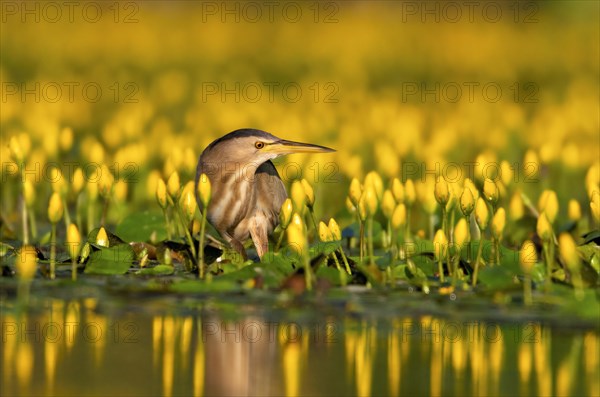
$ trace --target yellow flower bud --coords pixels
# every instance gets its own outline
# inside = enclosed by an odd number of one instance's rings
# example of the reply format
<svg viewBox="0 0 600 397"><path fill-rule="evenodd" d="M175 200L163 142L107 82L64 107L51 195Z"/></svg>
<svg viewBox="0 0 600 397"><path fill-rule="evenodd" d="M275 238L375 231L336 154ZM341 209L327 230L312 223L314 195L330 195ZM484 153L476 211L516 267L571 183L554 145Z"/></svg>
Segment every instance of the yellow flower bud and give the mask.
<svg viewBox="0 0 600 397"><path fill-rule="evenodd" d="M536 230L540 238L545 241L549 241L552 237L553 233L551 224L548 219L545 213L543 211L538 218Z"/></svg>
<svg viewBox="0 0 600 397"><path fill-rule="evenodd" d="M596 193L592 195L590 202L590 207L592 215L596 222L600 222L600 195L597 191Z"/></svg>
<svg viewBox="0 0 600 397"><path fill-rule="evenodd" d="M405 194L404 187L402 183L398 178L394 178L392 182L392 191L394 198L396 202L400 203L404 202L404 198Z"/></svg>
<svg viewBox="0 0 600 397"><path fill-rule="evenodd" d="M291 190L291 197L294 209L297 212L302 213L305 204L306 196L304 189L300 181L297 180L292 183Z"/></svg>
<svg viewBox="0 0 600 397"><path fill-rule="evenodd" d="M510 164L509 162L504 160L500 163L501 180L504 185L504 186L508 187L513 180L514 176L514 170Z"/></svg>
<svg viewBox="0 0 600 397"><path fill-rule="evenodd" d="M156 198L159 205L162 209L166 209L168 204L167 195L167 189L166 185L162 179L162 178L158 180L156 190Z"/></svg>
<svg viewBox="0 0 600 397"><path fill-rule="evenodd" d="M438 177L435 184L434 193L436 201L440 204L441 207L444 207L447 203L450 197L449 189L447 181L443 177Z"/></svg>
<svg viewBox="0 0 600 397"><path fill-rule="evenodd" d="M384 188L383 182L381 176L375 171L371 171L366 175L364 184L366 189L367 186L372 186L376 195L377 200L380 201L382 200Z"/></svg>
<svg viewBox="0 0 600 397"><path fill-rule="evenodd" d="M456 225L454 229L454 242L456 246L460 251L463 247L468 240L468 225L465 218L461 218Z"/></svg>
<svg viewBox="0 0 600 397"><path fill-rule="evenodd" d="M559 206L557 197L556 193L552 190L544 190L541 195L538 201L538 209L540 213L545 212L547 216L550 223L554 223L557 215Z"/></svg>
<svg viewBox="0 0 600 397"><path fill-rule="evenodd" d="M477 201L475 209L475 218L478 225L481 230L485 230L488 224L490 216L488 208L486 203L481 196Z"/></svg>
<svg viewBox="0 0 600 397"><path fill-rule="evenodd" d="M366 195L362 194L358 203L358 207L357 208L360 220L364 222L367 218L368 212L367 213L367 208L365 200L365 196Z"/></svg>
<svg viewBox="0 0 600 397"><path fill-rule="evenodd" d="M195 218L192 222L192 235L196 235L200 233L201 229L201 222L196 219Z"/></svg>
<svg viewBox="0 0 600 397"><path fill-rule="evenodd" d="M333 237L328 227L325 223L321 221L318 228L320 241L324 242L333 241Z"/></svg>
<svg viewBox="0 0 600 397"><path fill-rule="evenodd" d="M117 202L122 202L126 201L128 191L128 187L127 183L123 180L118 180L114 185L114 197Z"/></svg>
<svg viewBox="0 0 600 397"><path fill-rule="evenodd" d="M34 204L36 196L35 191L35 190L31 181L32 180L26 179L23 183L23 194L26 206L29 208Z"/></svg>
<svg viewBox="0 0 600 397"><path fill-rule="evenodd" d="M194 218L197 206L196 200L194 194L194 183L190 181L185 185L180 198L180 205L186 218L188 222L191 222Z"/></svg>
<svg viewBox="0 0 600 397"><path fill-rule="evenodd" d="M377 196L374 187L371 185L366 185L363 193L364 199L364 203L366 206L367 215L372 217L376 213L378 205L377 200ZM361 196L361 202L363 199Z"/></svg>
<svg viewBox="0 0 600 397"><path fill-rule="evenodd" d="M307 244L303 223L299 215L296 213L292 216L292 220L286 231L288 242L292 250L293 250L299 254L304 254Z"/></svg>
<svg viewBox="0 0 600 397"><path fill-rule="evenodd" d="M462 190L458 184L454 183L448 183L449 197L449 198L446 205L446 211L450 212L456 205L458 200L458 199L462 193Z"/></svg>
<svg viewBox="0 0 600 397"><path fill-rule="evenodd" d="M304 178L301 181L302 186L304 190L306 197L306 205L310 208L312 208L314 204L315 200L314 190L308 181Z"/></svg>
<svg viewBox="0 0 600 397"><path fill-rule="evenodd" d="M339 226L335 220L334 218L330 218L328 225L330 231L331 231L334 241L339 241L342 239L342 235Z"/></svg>
<svg viewBox="0 0 600 397"><path fill-rule="evenodd" d="M392 192L389 190L385 190L382 201L382 211L384 215L387 219L391 219L393 213L396 205Z"/></svg>
<svg viewBox="0 0 600 397"><path fill-rule="evenodd" d="M594 186L598 185L599 182L600 184L600 163L596 163L589 168L587 174L586 172L585 180L586 186Z"/></svg>
<svg viewBox="0 0 600 397"><path fill-rule="evenodd" d="M538 259L536 248L533 242L527 239L523 244L519 252L519 259L520 265L522 269L525 274L530 274L533 267L537 263Z"/></svg>
<svg viewBox="0 0 600 397"><path fill-rule="evenodd" d="M56 192L60 194L65 194L68 188L65 180L60 169L53 166L50 171L48 176L52 187L53 192Z"/></svg>
<svg viewBox="0 0 600 397"><path fill-rule="evenodd" d="M83 188L85 183L85 178L82 169L78 167L74 172L73 177L72 186L72 190L75 195L79 194Z"/></svg>
<svg viewBox="0 0 600 397"><path fill-rule="evenodd" d="M535 151L530 149L526 152L524 157L523 164L524 177L528 180L533 180L539 175L540 167L540 161L538 156Z"/></svg>
<svg viewBox="0 0 600 397"><path fill-rule="evenodd" d="M9 145L10 152L13 159L18 165L20 165L24 162L24 158L25 156L22 149L17 136L14 136L10 138Z"/></svg>
<svg viewBox="0 0 600 397"><path fill-rule="evenodd" d="M30 280L34 277L37 270L37 253L34 247L30 246L22 246L19 250L17 256L15 260L15 265L18 277L22 280Z"/></svg>
<svg viewBox="0 0 600 397"><path fill-rule="evenodd" d="M509 214L510 218L514 221L521 219L524 215L524 204L522 196L520 191L516 191L512 196L509 205Z"/></svg>
<svg viewBox="0 0 600 397"><path fill-rule="evenodd" d="M447 254L448 242L447 238L443 230L440 229L435 233L433 242L434 248L434 255L436 260L438 261L444 258Z"/></svg>
<svg viewBox="0 0 600 397"><path fill-rule="evenodd" d="M110 196L114 182L114 177L108 167L104 163L100 169L100 173L98 183L98 188L100 195L106 198Z"/></svg>
<svg viewBox="0 0 600 397"><path fill-rule="evenodd" d="M81 237L77 227L74 223L70 223L67 232L66 241L67 249L71 257L72 258L76 258L79 254L81 241Z"/></svg>
<svg viewBox="0 0 600 397"><path fill-rule="evenodd" d="M169 177L167 183L167 190L169 194L174 201L177 200L180 194L180 179L178 174L175 170Z"/></svg>
<svg viewBox="0 0 600 397"><path fill-rule="evenodd" d="M347 196L345 201L346 207L349 213L354 214L357 210L356 206L352 203L351 199Z"/></svg>
<svg viewBox="0 0 600 397"><path fill-rule="evenodd" d="M579 203L577 200L571 199L568 204L568 217L570 221L576 222L580 220L581 216L581 208Z"/></svg>
<svg viewBox="0 0 600 397"><path fill-rule="evenodd" d="M97 199L98 195L98 184L95 180L89 179L88 182L86 186L86 191L87 189L88 196L91 201L95 201Z"/></svg>
<svg viewBox="0 0 600 397"><path fill-rule="evenodd" d="M578 253L576 244L571 235L567 233L561 233L558 240L560 254L569 269L574 270L579 269L580 263L580 257Z"/></svg>
<svg viewBox="0 0 600 397"><path fill-rule="evenodd" d="M59 140L60 146L63 151L67 151L71 149L73 142L73 132L71 128L67 127L65 127L60 131Z"/></svg>
<svg viewBox="0 0 600 397"><path fill-rule="evenodd" d="M148 198L151 199L156 197L157 187L159 178L160 179L161 179L161 175L159 171L157 170L152 170L148 175L147 179L146 180L146 193ZM166 183L165 185L165 193L166 191Z"/></svg>
<svg viewBox="0 0 600 397"><path fill-rule="evenodd" d="M425 182L417 184L417 192L419 196L419 199L424 209L427 214L431 215L435 212L438 205L434 192L435 188L434 184L430 179Z"/></svg>
<svg viewBox="0 0 600 397"><path fill-rule="evenodd" d="M358 205L360 198L362 194L362 187L360 183L357 178L353 178L350 184L349 191L349 196L348 196L355 207L358 207Z"/></svg>
<svg viewBox="0 0 600 397"><path fill-rule="evenodd" d="M211 200L212 192L212 188L210 180L206 174L202 173L199 178L197 187L198 195L202 204L204 208L207 208Z"/></svg>
<svg viewBox="0 0 600 397"><path fill-rule="evenodd" d="M484 182L483 192L486 200L493 204L497 203L499 193L498 188L494 180L492 180L488 178L486 178Z"/></svg>
<svg viewBox="0 0 600 397"><path fill-rule="evenodd" d="M478 200L479 196L479 192L475 185L474 184L471 179L467 178L466 178L463 185L464 187L464 189L469 189L471 192L475 203Z"/></svg>
<svg viewBox="0 0 600 397"><path fill-rule="evenodd" d="M104 155L105 155L103 146L99 142L95 141L91 144L91 146L88 152L89 154L89 159L91 163L100 164L104 161Z"/></svg>
<svg viewBox="0 0 600 397"><path fill-rule="evenodd" d="M283 203L280 210L279 215L279 219L281 228L285 230L288 226L291 221L293 212L293 207L292 202L290 198L286 198Z"/></svg>
<svg viewBox="0 0 600 397"><path fill-rule="evenodd" d="M104 227L101 227L98 232L96 238L96 244L103 247L109 247L109 239L106 231Z"/></svg>
<svg viewBox="0 0 600 397"><path fill-rule="evenodd" d="M398 204L394 210L391 220L392 226L397 231L400 227L405 226L407 220L407 216L406 207L403 203L399 204Z"/></svg>
<svg viewBox="0 0 600 397"><path fill-rule="evenodd" d="M462 212L465 216L469 216L472 212L474 210L475 204L474 198L472 193L470 189L468 188L464 188L462 194L460 198L460 207Z"/></svg>
<svg viewBox="0 0 600 397"><path fill-rule="evenodd" d="M48 211L48 217L51 223L55 224L55 223L59 222L63 215L64 211L63 202L61 196L56 192L54 192L51 197L49 202Z"/></svg>
<svg viewBox="0 0 600 397"><path fill-rule="evenodd" d="M405 183L405 201L408 206L410 206L414 203L416 198L416 194L414 184L412 180L408 179Z"/></svg>
<svg viewBox="0 0 600 397"><path fill-rule="evenodd" d="M503 207L499 207L493 217L491 227L492 235L497 239L501 239L505 227L506 221L506 213Z"/></svg>

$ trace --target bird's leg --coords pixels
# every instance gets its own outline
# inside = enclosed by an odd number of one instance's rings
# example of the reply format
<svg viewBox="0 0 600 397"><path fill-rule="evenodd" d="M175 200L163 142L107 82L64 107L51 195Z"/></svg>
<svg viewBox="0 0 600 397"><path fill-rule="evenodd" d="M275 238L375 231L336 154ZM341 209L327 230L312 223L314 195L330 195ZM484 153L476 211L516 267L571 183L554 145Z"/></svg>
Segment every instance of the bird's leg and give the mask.
<svg viewBox="0 0 600 397"><path fill-rule="evenodd" d="M250 234L258 254L261 260L268 250L268 235L267 230L264 226L264 221L261 226L259 221L255 218L251 221L250 230Z"/></svg>
<svg viewBox="0 0 600 397"><path fill-rule="evenodd" d="M242 261L244 262L248 259L245 248L241 242L237 240L232 237L227 238L227 239L232 248L234 248L242 257Z"/></svg>

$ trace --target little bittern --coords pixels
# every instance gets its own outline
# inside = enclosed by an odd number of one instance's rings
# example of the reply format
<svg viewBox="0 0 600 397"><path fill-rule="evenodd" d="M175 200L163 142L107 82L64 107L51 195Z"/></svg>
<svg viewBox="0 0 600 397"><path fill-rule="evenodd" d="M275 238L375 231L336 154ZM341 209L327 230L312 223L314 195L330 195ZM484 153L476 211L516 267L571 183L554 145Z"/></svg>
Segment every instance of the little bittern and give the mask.
<svg viewBox="0 0 600 397"><path fill-rule="evenodd" d="M333 149L322 146L284 140L260 130L250 129L241 129L232 132L214 141L204 150L199 159L196 174L196 192L201 174L206 174L211 182L212 197L207 209L203 208L201 201L197 198L200 209L207 212L207 219L228 243L245 258L247 258L243 243L251 238L261 259L268 250L268 237L279 222L279 211L287 195L285 187L276 169L271 160L286 154L299 153L332 152Z"/></svg>

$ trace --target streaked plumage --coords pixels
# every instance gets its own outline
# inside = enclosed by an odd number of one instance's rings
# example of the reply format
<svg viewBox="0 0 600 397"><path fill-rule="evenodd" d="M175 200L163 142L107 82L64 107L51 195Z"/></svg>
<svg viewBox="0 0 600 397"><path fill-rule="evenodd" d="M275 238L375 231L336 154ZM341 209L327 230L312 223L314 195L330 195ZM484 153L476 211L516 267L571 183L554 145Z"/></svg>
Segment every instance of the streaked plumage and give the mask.
<svg viewBox="0 0 600 397"><path fill-rule="evenodd" d="M286 189L271 160L286 154L306 152L330 152L334 150L325 147L283 140L263 131L252 129L240 129L232 132L212 142L200 156L196 174L196 190L201 173L208 175L212 188L212 198L207 210L207 219L228 243L246 258L244 242L251 238L261 259L268 249L268 237L278 223L279 211L287 195ZM203 210L200 200L198 200L199 207Z"/></svg>

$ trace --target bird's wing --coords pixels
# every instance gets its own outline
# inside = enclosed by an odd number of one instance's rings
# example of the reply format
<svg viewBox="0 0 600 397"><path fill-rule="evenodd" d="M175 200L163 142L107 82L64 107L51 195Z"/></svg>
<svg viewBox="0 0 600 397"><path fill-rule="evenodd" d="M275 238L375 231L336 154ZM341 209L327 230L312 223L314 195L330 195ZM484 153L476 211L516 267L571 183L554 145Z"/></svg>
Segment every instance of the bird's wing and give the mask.
<svg viewBox="0 0 600 397"><path fill-rule="evenodd" d="M278 174L276 169L271 161L268 161L259 166L255 174L256 200L256 206L255 211L249 226L249 231L258 253L261 258L266 252L268 248L268 236L273 230L278 223L280 208L287 197L287 193L284 185Z"/></svg>
<svg viewBox="0 0 600 397"><path fill-rule="evenodd" d="M259 166L255 174L257 192L257 207L272 213L277 218L279 215L280 208L287 197L287 193L284 185L273 163L269 160ZM278 220L276 218L272 226L276 225Z"/></svg>

